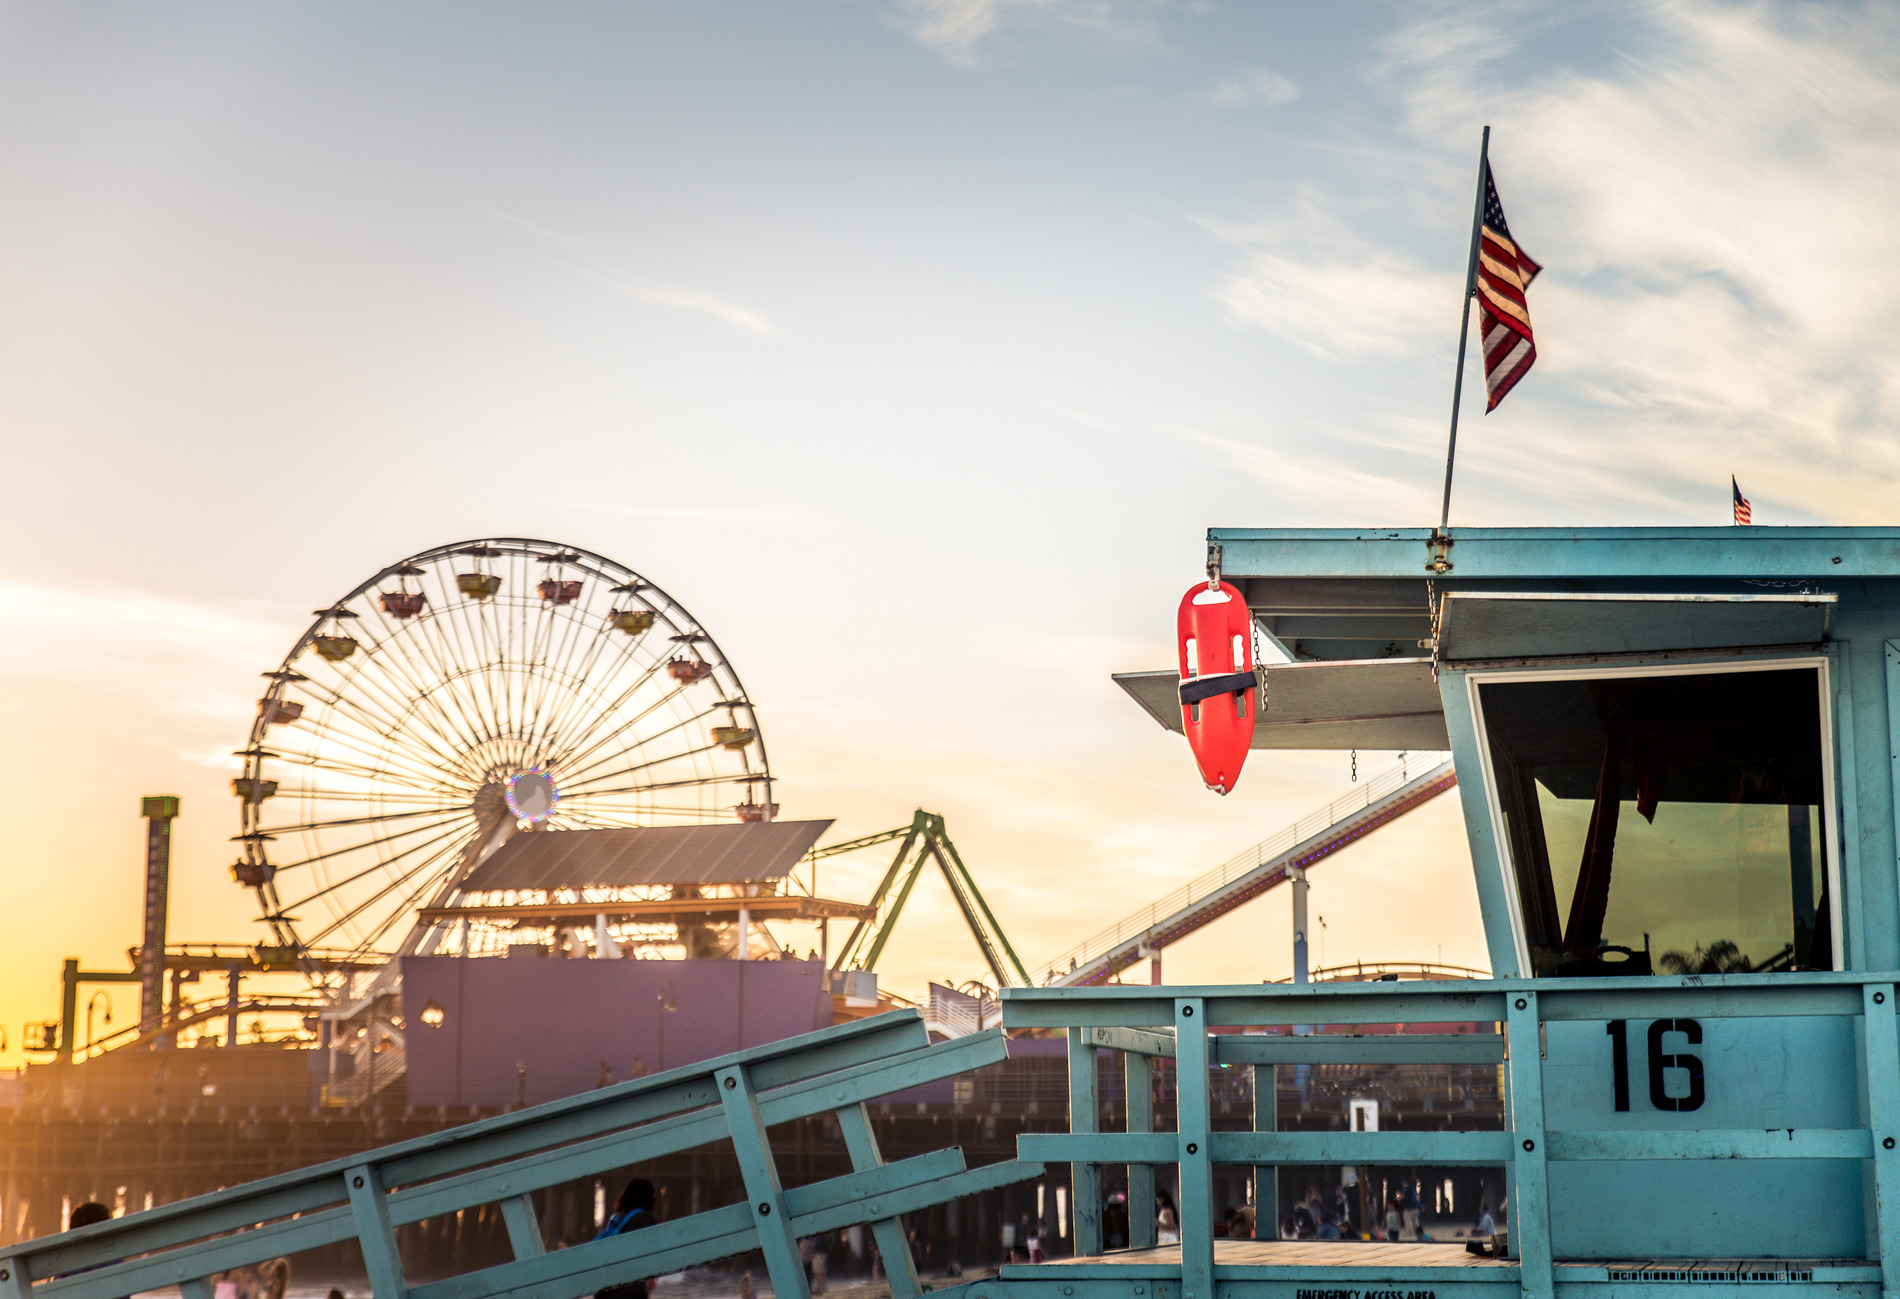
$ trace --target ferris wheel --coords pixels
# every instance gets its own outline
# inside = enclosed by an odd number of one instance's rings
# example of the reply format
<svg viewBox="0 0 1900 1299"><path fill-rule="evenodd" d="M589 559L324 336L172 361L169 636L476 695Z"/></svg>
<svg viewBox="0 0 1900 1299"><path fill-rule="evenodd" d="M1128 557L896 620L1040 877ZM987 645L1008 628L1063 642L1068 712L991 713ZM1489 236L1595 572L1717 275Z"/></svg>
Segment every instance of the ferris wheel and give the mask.
<svg viewBox="0 0 1900 1299"><path fill-rule="evenodd" d="M470 872L517 832L770 820L776 811L764 741L742 683L714 640L683 606L634 571L599 555L545 541L503 538L441 546L390 565L321 611L268 680L232 790L239 800L241 857L231 869L235 881L254 890L278 960L329 983L323 972L431 950L441 936L417 912L449 904Z"/></svg>

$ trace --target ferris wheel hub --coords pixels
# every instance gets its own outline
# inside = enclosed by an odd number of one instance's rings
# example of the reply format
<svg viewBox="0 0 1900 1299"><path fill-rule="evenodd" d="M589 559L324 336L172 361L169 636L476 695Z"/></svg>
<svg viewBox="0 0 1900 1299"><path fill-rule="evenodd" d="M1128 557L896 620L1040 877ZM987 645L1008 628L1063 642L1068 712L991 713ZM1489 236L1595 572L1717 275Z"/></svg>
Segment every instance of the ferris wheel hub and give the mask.
<svg viewBox="0 0 1900 1299"><path fill-rule="evenodd" d="M542 768L531 768L511 776L506 783L504 795L508 807L518 821L526 825L539 824L550 816L560 801L560 792L549 772Z"/></svg>

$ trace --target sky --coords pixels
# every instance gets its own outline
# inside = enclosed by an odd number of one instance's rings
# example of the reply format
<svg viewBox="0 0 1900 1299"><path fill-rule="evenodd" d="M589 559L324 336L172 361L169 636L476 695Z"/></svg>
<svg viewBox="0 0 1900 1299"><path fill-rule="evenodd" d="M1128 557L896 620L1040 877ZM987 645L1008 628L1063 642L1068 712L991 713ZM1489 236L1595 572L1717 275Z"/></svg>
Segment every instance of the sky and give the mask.
<svg viewBox="0 0 1900 1299"><path fill-rule="evenodd" d="M1351 788L1349 755L1257 753L1232 796L1204 792L1186 750L1112 686L1110 672L1167 666L1174 602L1199 573L1207 526L1425 525L1435 521L1480 128L1515 236L1546 268L1529 295L1540 360L1496 414L1468 373L1453 525L1725 524L1733 472L1762 524L1893 522L1900 225L1900 11L1877 4L1710 3L1273 5L1149 0L788 0L784 3L69 3L0 5L0 753L13 814L0 848L0 1064L18 1064L21 1023L57 1015L59 960L120 969L139 932L143 794L178 793L172 938L255 942L252 897L227 877L238 812L227 786L261 683L320 608L398 558L463 537L535 536L607 554L665 586L714 632L756 701L785 813L860 835L938 811L1024 958L1042 961ZM1458 807L1443 798L1314 872L1324 959L1485 961ZM1286 978L1292 960L1282 891L1168 951L1170 982ZM900 992L980 972L943 889L922 887L884 974ZM868 893L883 860L828 865L825 893ZM1358 754L1361 779L1393 756Z"/></svg>

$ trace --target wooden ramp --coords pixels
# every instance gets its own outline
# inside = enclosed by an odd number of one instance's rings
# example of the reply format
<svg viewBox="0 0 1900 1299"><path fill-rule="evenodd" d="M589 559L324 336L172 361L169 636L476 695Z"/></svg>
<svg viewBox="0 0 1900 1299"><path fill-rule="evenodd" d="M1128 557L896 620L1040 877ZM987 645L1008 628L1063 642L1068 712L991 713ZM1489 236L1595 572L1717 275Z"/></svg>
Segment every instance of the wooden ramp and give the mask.
<svg viewBox="0 0 1900 1299"><path fill-rule="evenodd" d="M345 1240L360 1244L374 1299L565 1299L759 1249L776 1294L788 1299L808 1297L797 1238L868 1223L895 1299L917 1299L921 1292L899 1215L1044 1175L1041 1163L1008 1161L968 1170L956 1147L887 1164L879 1152L864 1102L1003 1061L1008 1047L996 1030L932 1046L915 1010L889 1013L614 1086L0 1250L0 1299L116 1299L177 1284L186 1299L211 1299L213 1274ZM530 1193L567 1180L611 1175L643 1161L717 1142L729 1142L741 1169L747 1199L578 1247L545 1252ZM515 1258L412 1287L398 1248L396 1227L492 1203L501 1209ZM788 1189L782 1186L767 1130L777 1125L823 1113L834 1115L854 1172Z"/></svg>

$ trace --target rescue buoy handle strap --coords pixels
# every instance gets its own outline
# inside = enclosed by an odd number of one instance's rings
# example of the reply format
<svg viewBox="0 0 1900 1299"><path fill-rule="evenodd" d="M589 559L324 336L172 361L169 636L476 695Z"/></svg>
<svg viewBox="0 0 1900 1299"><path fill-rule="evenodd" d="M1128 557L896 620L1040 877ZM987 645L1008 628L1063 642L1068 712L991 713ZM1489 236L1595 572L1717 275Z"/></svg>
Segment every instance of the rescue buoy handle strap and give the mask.
<svg viewBox="0 0 1900 1299"><path fill-rule="evenodd" d="M1255 669L1240 673L1204 677L1182 682L1180 686L1180 702L1184 706L1220 695L1240 693L1255 687L1258 683Z"/></svg>

